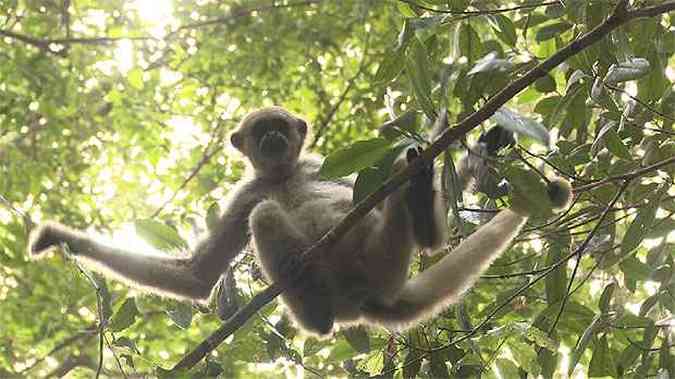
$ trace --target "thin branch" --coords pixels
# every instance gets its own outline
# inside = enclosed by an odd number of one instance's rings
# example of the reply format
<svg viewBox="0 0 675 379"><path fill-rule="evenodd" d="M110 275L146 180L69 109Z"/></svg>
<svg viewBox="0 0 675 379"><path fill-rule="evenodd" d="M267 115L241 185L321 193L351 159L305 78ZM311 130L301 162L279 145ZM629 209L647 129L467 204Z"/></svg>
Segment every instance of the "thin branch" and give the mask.
<svg viewBox="0 0 675 379"><path fill-rule="evenodd" d="M602 23L578 39L564 47L503 89L485 103L483 107L443 133L433 144L422 152L420 156L403 170L389 179L377 190L364 199L335 226L310 248L303 253L303 257L311 259L318 251L323 251L335 243L387 196L407 181L414 174L430 163L437 156L444 152L451 143L461 138L491 116L503 105L520 92L563 62L601 39L613 30L634 19L664 13L675 7L675 0L662 5L649 8L659 8L662 12L627 11L627 0L622 0L617 5L610 16ZM273 284L254 297L251 302L237 312L218 329L176 364L172 371L185 370L191 368L208 354L259 310L282 292L281 286ZM468 339L487 323L498 311L494 311L472 333L453 341L449 345ZM576 255L576 251L558 262L559 266ZM532 284L541 280L557 266L534 279ZM516 292L516 296L528 289L529 285ZM511 301L515 296L506 300Z"/></svg>
<svg viewBox="0 0 675 379"><path fill-rule="evenodd" d="M495 14L504 13L521 10L530 9L547 6L560 5L560 0L539 3L537 4L529 4L511 7L488 10L466 11L455 11L447 9L439 9L428 7L411 0L396 0L409 5L415 6L421 9L434 13L470 16L475 16Z"/></svg>
<svg viewBox="0 0 675 379"><path fill-rule="evenodd" d="M94 325L75 335L65 338L62 342L58 344L47 353L43 356L37 359L30 365L17 373L23 375L44 361L50 356L71 345L83 339L87 340L97 334L98 329L95 323Z"/></svg>
<svg viewBox="0 0 675 379"><path fill-rule="evenodd" d="M366 40L366 49L364 49L363 57L360 63L357 71L348 81L348 83L336 102L331 108L327 115L323 119L321 123L314 133L314 137L309 147L310 149L315 147L319 140L339 109L346 99L348 94L353 88L358 78L366 69L369 65L366 58L369 44Z"/></svg>
<svg viewBox="0 0 675 379"><path fill-rule="evenodd" d="M596 182L580 186L574 187L574 192L578 194L607 184L619 181L630 180L643 175L650 172L655 171L662 168L675 163L675 156L667 159L663 160L651 165L622 175L613 176Z"/></svg>
<svg viewBox="0 0 675 379"><path fill-rule="evenodd" d="M168 204L172 202L181 190L185 188L189 182L193 180L203 168L212 158L217 153L221 151L220 146L226 135L217 129L215 130L221 134L216 140L212 139L204 150L204 152L200 160L191 171L190 173L168 199L165 200L153 213L149 218L154 218L158 216Z"/></svg>
<svg viewBox="0 0 675 379"><path fill-rule="evenodd" d="M158 41L161 39L150 36L94 37L85 37L73 38L69 36L68 27L67 32L67 38L52 39L48 38L44 39L14 32L10 30L0 29L0 36L4 36L19 41L60 57L67 57L67 48L54 49L55 46L68 46L77 44L88 45L99 45L112 43L124 40L137 41L142 41L151 40ZM276 9L288 8L311 5L319 3L325 0L306 0L285 4L267 5L236 10L226 16L204 21L184 25L177 28L160 40L168 41L181 31L220 24L223 24L236 18L247 16L257 12L263 12Z"/></svg>
<svg viewBox="0 0 675 379"><path fill-rule="evenodd" d="M626 96L652 113L662 118L670 121L675 122L675 118L667 115L657 110L636 96L631 95L629 92L623 89L603 82L604 87L615 92L618 92Z"/></svg>
<svg viewBox="0 0 675 379"><path fill-rule="evenodd" d="M325 0L307 0L303 1L299 1L285 4L274 4L234 10L225 16L198 22L181 26L176 29L167 35L168 38L181 31L226 23L234 19L251 15L252 13L263 12L278 9L298 7L317 4L322 2Z"/></svg>
<svg viewBox="0 0 675 379"><path fill-rule="evenodd" d="M565 295L562 300L559 310L554 321L549 330L549 335L553 333L565 308L571 294L571 290L581 261L582 255L591 240L600 229L606 217L627 188L631 180L625 180L621 187L617 191L614 197L604 210L599 220L581 244L576 250L575 253L577 257L566 291Z"/></svg>
<svg viewBox="0 0 675 379"><path fill-rule="evenodd" d="M156 40L156 38L147 36L129 37L103 37L81 38L46 39L42 39L18 33L8 30L0 30L0 36L8 37L38 48L49 53L62 57L68 56L65 49L55 49L54 46L64 46L76 44L95 45L106 44L124 40L130 40L134 41L141 40Z"/></svg>

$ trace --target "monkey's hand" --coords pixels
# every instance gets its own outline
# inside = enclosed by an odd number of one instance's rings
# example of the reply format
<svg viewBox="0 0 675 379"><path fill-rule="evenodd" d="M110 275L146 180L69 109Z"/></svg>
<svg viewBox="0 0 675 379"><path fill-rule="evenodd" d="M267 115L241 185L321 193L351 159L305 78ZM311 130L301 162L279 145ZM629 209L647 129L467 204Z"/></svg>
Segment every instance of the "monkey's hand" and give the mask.
<svg viewBox="0 0 675 379"><path fill-rule="evenodd" d="M41 225L32 231L29 238L28 251L29 256L33 259L38 259L42 257L44 253L57 247L64 243L68 243L72 241L76 238L76 233L70 230L64 226L57 223L50 223L52 222Z"/></svg>
<svg viewBox="0 0 675 379"><path fill-rule="evenodd" d="M417 173L411 178L409 187L406 194L406 201L408 209L412 217L413 231L416 238L419 244L424 247L428 247L433 246L435 242L434 211L434 191L433 184L434 172L433 163L426 165ZM421 149L411 148L407 150L407 161L409 165L420 156Z"/></svg>

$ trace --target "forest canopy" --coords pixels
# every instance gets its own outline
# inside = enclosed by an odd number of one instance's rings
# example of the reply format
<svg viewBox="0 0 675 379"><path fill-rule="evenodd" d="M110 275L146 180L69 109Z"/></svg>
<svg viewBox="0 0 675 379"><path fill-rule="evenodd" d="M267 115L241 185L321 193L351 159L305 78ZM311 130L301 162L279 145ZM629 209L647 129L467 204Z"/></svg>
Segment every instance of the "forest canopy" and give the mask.
<svg viewBox="0 0 675 379"><path fill-rule="evenodd" d="M314 377L637 377L675 378L674 263L675 253L675 0L510 0L237 0L0 0L0 377ZM216 222L224 197L245 172L244 157L229 145L229 135L248 111L277 104L305 117L311 128L305 149L326 156L322 170L327 177L355 176L354 207L364 214L411 176L409 171L384 184L392 174L391 157L409 146L418 146L443 175L452 248L500 209L516 203L529 208L542 201L541 175L567 178L576 191L572 205L561 214L533 216L515 242L458 302L432 320L403 331L361 327L343 328L324 340L300 332L290 321L248 247L239 255L207 305L152 296L92 272L59 250L41 262L30 261L25 248L32 227L50 219L96 234L104 241L130 249L184 256ZM517 135L517 143L493 162L494 168L470 194L453 191L454 164L481 133L498 124ZM446 252L416 254L412 274L433 266ZM446 111L450 121L434 132L434 122ZM377 137L381 125L393 126L389 135ZM512 194L495 193L507 181ZM344 233L356 219L345 221L338 233Z"/></svg>

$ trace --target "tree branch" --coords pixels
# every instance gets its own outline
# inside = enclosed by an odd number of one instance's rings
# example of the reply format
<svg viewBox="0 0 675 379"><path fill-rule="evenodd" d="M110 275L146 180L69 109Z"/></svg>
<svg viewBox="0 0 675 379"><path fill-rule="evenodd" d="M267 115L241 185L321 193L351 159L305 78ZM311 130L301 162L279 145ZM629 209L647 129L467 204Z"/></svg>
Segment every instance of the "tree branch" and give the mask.
<svg viewBox="0 0 675 379"><path fill-rule="evenodd" d="M421 155L403 170L389 179L376 191L360 202L334 227L310 248L303 253L303 257L311 259L317 251L324 250L335 243L379 203L416 173L444 151L454 141L462 137L491 116L503 105L520 92L563 62L601 39L614 29L636 18L654 16L675 9L675 1L670 1L661 5L632 11L627 10L627 0L621 0L614 9L611 15L601 24L560 50L497 93L480 109L467 117L453 127L448 129L428 148L423 151ZM254 297L251 302L237 312L218 329L176 364L172 371L185 370L194 366L225 339L247 321L251 316L281 293L282 289L278 285L273 284ZM574 257L576 251L567 258ZM544 273L538 279L543 278Z"/></svg>
<svg viewBox="0 0 675 379"><path fill-rule="evenodd" d="M675 157L671 157L655 163L649 166L629 172L625 174L609 177L594 183L590 183L585 185L579 186L574 187L574 192L577 193L585 192L592 189L614 182L625 180L631 180L637 177L645 174L662 168L675 163Z"/></svg>

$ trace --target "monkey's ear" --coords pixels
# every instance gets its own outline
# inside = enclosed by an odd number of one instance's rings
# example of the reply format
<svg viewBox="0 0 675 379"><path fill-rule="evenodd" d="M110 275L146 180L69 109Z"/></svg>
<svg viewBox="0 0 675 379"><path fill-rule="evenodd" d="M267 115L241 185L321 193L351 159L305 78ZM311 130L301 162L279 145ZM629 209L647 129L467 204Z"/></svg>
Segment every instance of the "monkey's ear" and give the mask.
<svg viewBox="0 0 675 379"><path fill-rule="evenodd" d="M303 137L306 136L308 130L308 126L306 122L303 119L297 118L297 127L299 132Z"/></svg>
<svg viewBox="0 0 675 379"><path fill-rule="evenodd" d="M236 148L241 151L243 146L243 137L240 132L236 132L231 135L230 140L232 145Z"/></svg>

